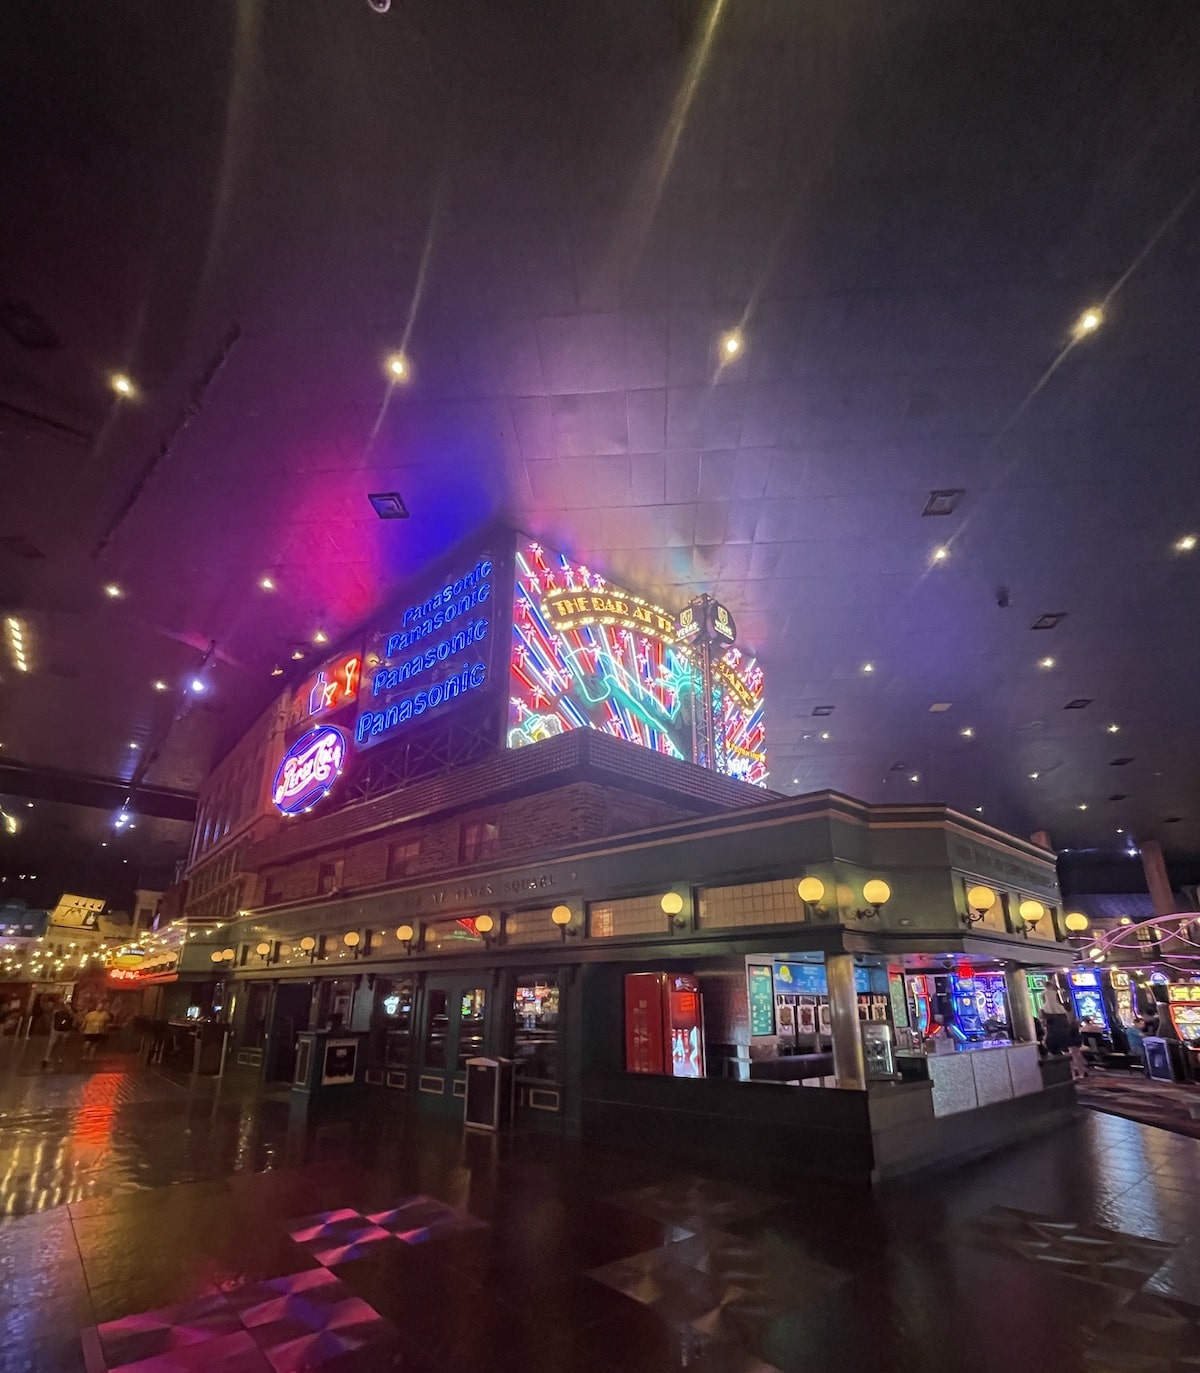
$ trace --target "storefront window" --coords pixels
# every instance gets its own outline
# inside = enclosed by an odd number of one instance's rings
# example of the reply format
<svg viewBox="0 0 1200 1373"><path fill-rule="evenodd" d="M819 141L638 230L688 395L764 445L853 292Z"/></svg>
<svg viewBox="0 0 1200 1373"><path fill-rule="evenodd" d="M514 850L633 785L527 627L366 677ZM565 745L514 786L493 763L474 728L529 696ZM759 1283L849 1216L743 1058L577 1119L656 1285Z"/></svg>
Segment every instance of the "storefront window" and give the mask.
<svg viewBox="0 0 1200 1373"><path fill-rule="evenodd" d="M376 1062L386 1069L404 1069L410 1064L412 1047L414 984L411 978L381 979L377 985L376 1000Z"/></svg>
<svg viewBox="0 0 1200 1373"><path fill-rule="evenodd" d="M447 1065L447 1045L449 1029L448 1002L448 993L442 989L432 988L428 991L425 1054L425 1062L427 1067L444 1069Z"/></svg>
<svg viewBox="0 0 1200 1373"><path fill-rule="evenodd" d="M484 1047L484 1021L486 994L484 989L476 988L462 991L461 996L457 1065L458 1071L465 1071L467 1059L482 1055Z"/></svg>
<svg viewBox="0 0 1200 1373"><path fill-rule="evenodd" d="M520 980L515 990L513 1011L514 1019L514 1054L516 1075L522 1080L541 1082L558 1082L560 1078L559 1009L559 988L556 980L535 979L531 976Z"/></svg>

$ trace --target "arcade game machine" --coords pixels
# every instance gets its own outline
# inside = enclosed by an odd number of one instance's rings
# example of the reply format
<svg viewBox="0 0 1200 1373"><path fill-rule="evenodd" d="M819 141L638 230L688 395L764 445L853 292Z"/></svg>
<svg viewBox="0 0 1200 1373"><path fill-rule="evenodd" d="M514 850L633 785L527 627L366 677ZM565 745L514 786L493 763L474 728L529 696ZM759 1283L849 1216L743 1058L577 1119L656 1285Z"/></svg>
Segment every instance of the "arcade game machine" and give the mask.
<svg viewBox="0 0 1200 1373"><path fill-rule="evenodd" d="M1071 998L1076 1017L1083 1024L1090 1023L1101 1028L1106 1035L1111 1033L1107 1012L1104 1003L1099 971L1092 969L1079 969L1069 972L1068 977Z"/></svg>
<svg viewBox="0 0 1200 1373"><path fill-rule="evenodd" d="M932 979L928 974L909 975L906 980L910 1012L910 1023L922 1041L929 1039L938 1033L942 1027L934 1021Z"/></svg>
<svg viewBox="0 0 1200 1373"><path fill-rule="evenodd" d="M636 973L625 976L626 1071L698 1078L705 1076L705 1050L701 992L694 976L663 973Z"/></svg>
<svg viewBox="0 0 1200 1373"><path fill-rule="evenodd" d="M986 1033L989 1023L1000 1028L989 1037L996 1037L997 1032L1007 1037L1011 1032L1006 995L1005 979L1003 972L984 972L976 975L976 1005Z"/></svg>
<svg viewBox="0 0 1200 1373"><path fill-rule="evenodd" d="M947 992L952 1008L952 1014L946 1021L952 1034L960 1043L979 1042L986 1038L984 1023L978 1004L978 984L973 970L964 964L960 971L949 975L945 980L948 985Z"/></svg>
<svg viewBox="0 0 1200 1373"><path fill-rule="evenodd" d="M1113 970L1110 974L1110 982L1113 989L1117 1015L1122 1025L1127 1028L1132 1027L1135 1019L1134 998L1129 975L1123 971Z"/></svg>
<svg viewBox="0 0 1200 1373"><path fill-rule="evenodd" d="M1200 986L1188 984L1170 984L1167 988L1168 1006L1170 1023L1184 1051L1183 1062L1188 1077L1193 1080L1200 1079Z"/></svg>
<svg viewBox="0 0 1200 1373"><path fill-rule="evenodd" d="M1032 1006L1032 1012L1035 1017L1041 1017L1050 981L1050 974L1035 972L1028 972L1027 979Z"/></svg>

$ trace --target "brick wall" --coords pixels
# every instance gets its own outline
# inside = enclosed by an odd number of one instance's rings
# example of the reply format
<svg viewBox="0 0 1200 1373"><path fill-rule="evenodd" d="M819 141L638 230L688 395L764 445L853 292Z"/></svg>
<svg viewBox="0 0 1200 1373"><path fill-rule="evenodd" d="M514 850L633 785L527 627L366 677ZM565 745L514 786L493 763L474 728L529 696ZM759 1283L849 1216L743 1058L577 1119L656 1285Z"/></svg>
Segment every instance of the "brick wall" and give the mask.
<svg viewBox="0 0 1200 1373"><path fill-rule="evenodd" d="M572 844L682 819L696 813L696 809L590 782L577 782L526 797L468 808L453 817L432 822L408 821L356 844L331 847L290 864L266 867L257 877L250 900L252 906L305 900L317 894L321 864L343 860L341 891L366 890L384 885L388 879L389 852L394 845L420 837L421 853L409 863L408 878L427 878L459 869L461 827L474 821L498 820L500 829L499 849L486 865L498 866L553 852ZM272 903L266 901L268 880L272 883Z"/></svg>

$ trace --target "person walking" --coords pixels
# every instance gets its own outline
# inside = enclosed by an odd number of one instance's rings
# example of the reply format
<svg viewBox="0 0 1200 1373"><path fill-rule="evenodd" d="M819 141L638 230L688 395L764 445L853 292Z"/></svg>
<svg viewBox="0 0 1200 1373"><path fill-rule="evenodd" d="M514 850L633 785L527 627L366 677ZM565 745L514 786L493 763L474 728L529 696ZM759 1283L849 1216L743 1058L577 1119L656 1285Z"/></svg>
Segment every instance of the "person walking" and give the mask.
<svg viewBox="0 0 1200 1373"><path fill-rule="evenodd" d="M109 1012L102 1007L95 1007L84 1015L82 1027L84 1039L83 1058L89 1061L94 1059L97 1047L105 1038L109 1022Z"/></svg>
<svg viewBox="0 0 1200 1373"><path fill-rule="evenodd" d="M44 1071L50 1066L60 1048L64 1046L75 1026L74 1018L66 1005L60 1003L51 1010L49 1035L46 1050L41 1066Z"/></svg>

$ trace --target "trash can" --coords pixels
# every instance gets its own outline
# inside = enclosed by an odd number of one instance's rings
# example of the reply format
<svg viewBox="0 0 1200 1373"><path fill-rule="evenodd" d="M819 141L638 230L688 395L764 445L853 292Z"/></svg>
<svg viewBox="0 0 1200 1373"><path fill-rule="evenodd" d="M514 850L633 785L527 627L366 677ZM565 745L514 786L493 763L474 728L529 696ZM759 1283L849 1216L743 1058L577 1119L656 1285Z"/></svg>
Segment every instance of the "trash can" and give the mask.
<svg viewBox="0 0 1200 1373"><path fill-rule="evenodd" d="M464 1116L464 1128L495 1132L512 1123L514 1102L514 1076L512 1060L479 1057L467 1059Z"/></svg>

